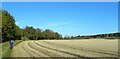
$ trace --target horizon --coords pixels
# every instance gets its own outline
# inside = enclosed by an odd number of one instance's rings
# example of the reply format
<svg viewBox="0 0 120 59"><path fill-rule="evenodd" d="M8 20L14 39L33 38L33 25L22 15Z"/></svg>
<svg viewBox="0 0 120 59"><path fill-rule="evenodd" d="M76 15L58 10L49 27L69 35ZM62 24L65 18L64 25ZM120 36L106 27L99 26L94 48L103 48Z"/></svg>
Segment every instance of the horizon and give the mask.
<svg viewBox="0 0 120 59"><path fill-rule="evenodd" d="M107 33L111 33L118 32L118 3L116 2L83 2L50 2L17 2L2 2L2 8L3 10L7 10L14 18L16 22L16 23L20 28L24 28L26 26L33 26L35 28L39 28L44 30L46 29L50 29L61 34L62 34L62 36L68 35L68 36L85 35L91 35ZM37 21L34 21L35 20Z"/></svg>

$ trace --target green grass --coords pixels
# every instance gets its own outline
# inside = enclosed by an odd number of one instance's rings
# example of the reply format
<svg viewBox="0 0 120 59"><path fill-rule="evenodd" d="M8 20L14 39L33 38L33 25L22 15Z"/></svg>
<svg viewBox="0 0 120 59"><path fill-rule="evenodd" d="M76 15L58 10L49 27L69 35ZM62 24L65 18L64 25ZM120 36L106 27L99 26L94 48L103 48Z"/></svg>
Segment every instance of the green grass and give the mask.
<svg viewBox="0 0 120 59"><path fill-rule="evenodd" d="M6 43L2 43L2 57L10 57L11 50L10 47L9 42L4 42ZM23 41L21 40L14 40L16 41L12 41L14 42L14 46L20 43L21 42Z"/></svg>

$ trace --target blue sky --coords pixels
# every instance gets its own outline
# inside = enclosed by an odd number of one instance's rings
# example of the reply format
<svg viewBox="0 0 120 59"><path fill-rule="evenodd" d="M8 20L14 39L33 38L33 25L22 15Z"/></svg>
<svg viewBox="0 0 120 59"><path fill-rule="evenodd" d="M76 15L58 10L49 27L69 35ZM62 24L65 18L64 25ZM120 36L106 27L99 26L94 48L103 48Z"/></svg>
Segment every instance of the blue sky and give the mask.
<svg viewBox="0 0 120 59"><path fill-rule="evenodd" d="M118 6L117 2L3 2L2 5L2 9L6 10L13 16L14 16L16 23L20 28L24 28L26 26L33 26L35 28L39 28L44 30L45 29L50 29L54 31L58 32L64 36L67 35L85 35L89 35L105 33L110 33L117 32L118 30Z"/></svg>

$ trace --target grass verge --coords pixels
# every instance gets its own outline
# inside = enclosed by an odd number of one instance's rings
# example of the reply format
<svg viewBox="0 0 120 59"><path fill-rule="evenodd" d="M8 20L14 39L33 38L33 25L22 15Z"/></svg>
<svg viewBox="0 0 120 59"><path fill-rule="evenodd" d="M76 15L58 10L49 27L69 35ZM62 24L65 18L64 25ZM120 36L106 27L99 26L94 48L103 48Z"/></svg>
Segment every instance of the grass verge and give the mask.
<svg viewBox="0 0 120 59"><path fill-rule="evenodd" d="M10 57L11 50L10 47L9 42L4 42L6 43L2 43L2 57ZM14 40L16 41L12 41L14 42L14 46L15 46L23 41L21 40Z"/></svg>

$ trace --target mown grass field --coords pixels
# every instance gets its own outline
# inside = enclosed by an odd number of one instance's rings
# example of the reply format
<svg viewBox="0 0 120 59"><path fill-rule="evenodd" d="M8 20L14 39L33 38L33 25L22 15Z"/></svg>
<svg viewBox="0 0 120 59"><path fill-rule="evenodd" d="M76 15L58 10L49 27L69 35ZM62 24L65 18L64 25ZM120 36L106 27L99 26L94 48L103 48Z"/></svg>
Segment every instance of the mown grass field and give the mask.
<svg viewBox="0 0 120 59"><path fill-rule="evenodd" d="M25 41L17 45L11 50L11 55L9 56L14 57L117 57L118 55L118 39L111 40L101 39L87 39L85 40L35 40Z"/></svg>

